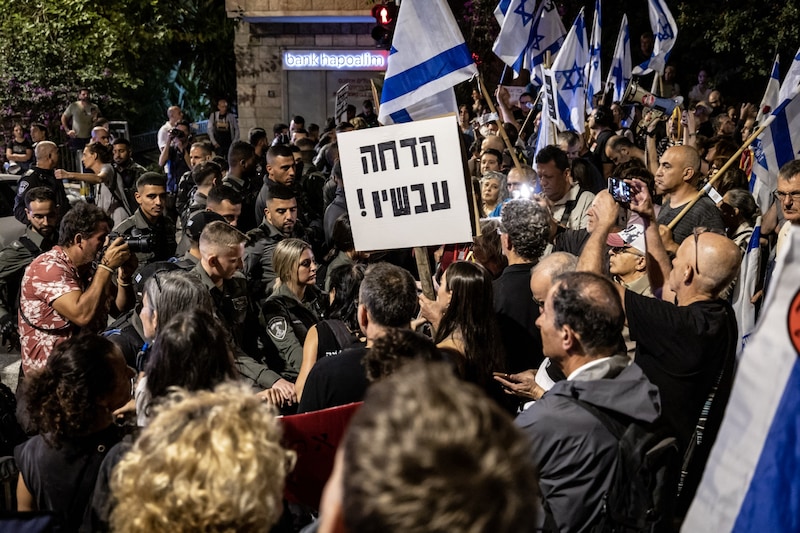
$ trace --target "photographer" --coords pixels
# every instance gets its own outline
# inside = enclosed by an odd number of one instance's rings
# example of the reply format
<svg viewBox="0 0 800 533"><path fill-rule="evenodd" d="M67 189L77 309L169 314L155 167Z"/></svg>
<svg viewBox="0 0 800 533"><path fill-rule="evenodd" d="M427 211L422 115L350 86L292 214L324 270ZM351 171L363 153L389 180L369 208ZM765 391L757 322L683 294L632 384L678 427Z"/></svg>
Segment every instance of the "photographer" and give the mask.
<svg viewBox="0 0 800 533"><path fill-rule="evenodd" d="M188 121L182 120L173 128L169 132L169 142L162 148L159 160L159 166L167 166L167 175L166 190L170 195L174 195L177 191L178 181L182 175L190 170L189 148L190 144L190 125Z"/></svg>
<svg viewBox="0 0 800 533"><path fill-rule="evenodd" d="M132 284L132 276L137 264L135 256L131 254L127 244L121 237L107 243L111 219L100 207L80 201L64 217L61 224L58 245L34 259L23 277L20 289L19 320L22 366L25 373L44 367L54 347L73 335L83 332L98 332L105 328L109 312L115 315L132 307L135 302ZM116 288L111 282L116 277Z"/></svg>
<svg viewBox="0 0 800 533"><path fill-rule="evenodd" d="M136 182L135 200L139 206L133 215L121 222L114 228L114 232L123 236L137 258L140 268L152 262L169 260L175 253L177 244L175 239L176 231L175 224L165 216L166 203L167 199L166 182L162 175L154 172L146 172Z"/></svg>

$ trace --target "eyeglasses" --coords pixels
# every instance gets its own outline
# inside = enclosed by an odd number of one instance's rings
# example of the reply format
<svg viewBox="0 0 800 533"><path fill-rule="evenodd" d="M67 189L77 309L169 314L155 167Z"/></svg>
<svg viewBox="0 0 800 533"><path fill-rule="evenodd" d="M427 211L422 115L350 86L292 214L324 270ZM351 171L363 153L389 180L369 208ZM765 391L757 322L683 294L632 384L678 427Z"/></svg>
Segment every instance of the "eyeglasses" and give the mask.
<svg viewBox="0 0 800 533"><path fill-rule="evenodd" d="M305 268L309 268L312 264L316 265L317 264L315 260L313 259L305 259L299 263L299 266Z"/></svg>
<svg viewBox="0 0 800 533"><path fill-rule="evenodd" d="M541 309L545 308L544 307L544 302L540 300L534 295L532 295L532 300L537 307Z"/></svg>
<svg viewBox="0 0 800 533"><path fill-rule="evenodd" d="M774 198L780 203L784 203L787 198L790 198L792 203L800 203L800 191L795 191L789 192L776 190L773 194Z"/></svg>
<svg viewBox="0 0 800 533"><path fill-rule="evenodd" d="M721 235L723 235L722 231L713 228L701 227L703 226L694 228L693 232L695 249L695 271L699 276L699 258L698 253L699 249L698 242L700 234L708 232L709 233L715 233Z"/></svg>
<svg viewBox="0 0 800 533"><path fill-rule="evenodd" d="M630 247L623 246L621 247L611 247L610 250L613 254L629 253L629 254L638 256L643 257L644 256L637 251Z"/></svg>

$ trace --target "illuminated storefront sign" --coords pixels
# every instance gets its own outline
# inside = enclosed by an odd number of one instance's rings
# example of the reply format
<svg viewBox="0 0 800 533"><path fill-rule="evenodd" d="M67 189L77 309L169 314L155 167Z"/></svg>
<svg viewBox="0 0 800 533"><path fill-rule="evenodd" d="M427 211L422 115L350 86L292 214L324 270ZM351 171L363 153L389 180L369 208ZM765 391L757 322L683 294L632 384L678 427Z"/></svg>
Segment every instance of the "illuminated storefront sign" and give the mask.
<svg viewBox="0 0 800 533"><path fill-rule="evenodd" d="M325 51L299 50L283 51L283 66L285 70L353 70L362 71L369 70L382 71L386 70L389 52L384 50L329 50Z"/></svg>

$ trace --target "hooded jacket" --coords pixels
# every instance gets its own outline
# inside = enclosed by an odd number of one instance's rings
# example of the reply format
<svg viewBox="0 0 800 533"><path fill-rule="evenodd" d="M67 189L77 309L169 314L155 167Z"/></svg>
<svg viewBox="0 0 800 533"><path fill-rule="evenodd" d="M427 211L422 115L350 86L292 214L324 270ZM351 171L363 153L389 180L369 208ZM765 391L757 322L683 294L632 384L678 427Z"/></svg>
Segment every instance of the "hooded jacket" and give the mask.
<svg viewBox="0 0 800 533"><path fill-rule="evenodd" d="M612 414L644 424L655 422L660 415L661 405L658 389L645 376L637 365L632 365L626 356L616 355L600 365L580 374L573 379L558 382L538 401L517 417L516 424L530 438L532 457L539 469L539 481L542 499L551 512L561 532L580 532L589 530L601 513L603 498L611 483L617 456L617 440L595 416L568 397L574 397Z"/></svg>

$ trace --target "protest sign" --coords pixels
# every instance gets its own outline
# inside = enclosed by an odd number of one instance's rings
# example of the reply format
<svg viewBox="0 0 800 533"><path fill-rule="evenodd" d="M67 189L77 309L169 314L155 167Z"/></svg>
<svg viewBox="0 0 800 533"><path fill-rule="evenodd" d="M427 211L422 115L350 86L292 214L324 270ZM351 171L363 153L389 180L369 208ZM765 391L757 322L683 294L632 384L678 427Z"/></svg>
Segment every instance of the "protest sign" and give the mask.
<svg viewBox="0 0 800 533"><path fill-rule="evenodd" d="M349 92L349 83L346 83L338 89L336 93L335 106L335 116L338 121L346 121L346 116L342 116L346 114L346 109L348 104Z"/></svg>
<svg viewBox="0 0 800 533"><path fill-rule="evenodd" d="M472 241L472 232L461 145L455 115L449 115L441 118L347 132L338 135L339 148L346 198L355 245L357 250L370 250L406 248Z"/></svg>

